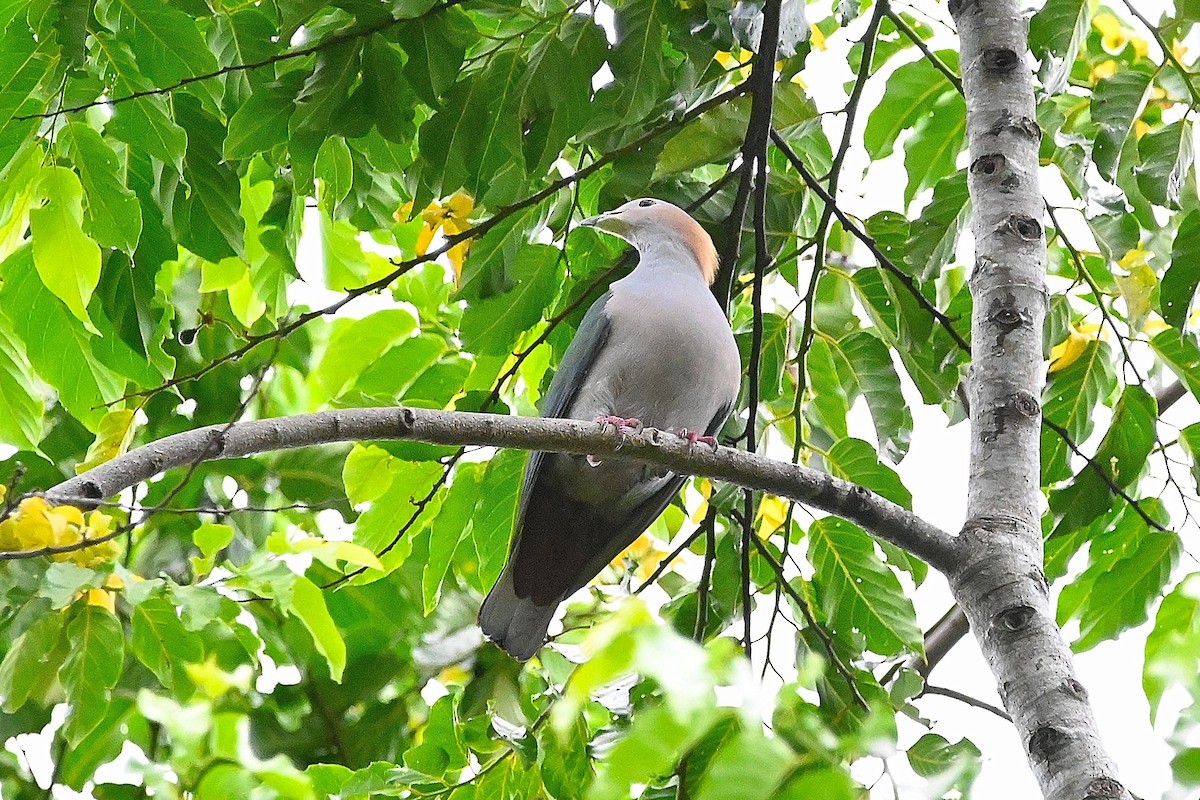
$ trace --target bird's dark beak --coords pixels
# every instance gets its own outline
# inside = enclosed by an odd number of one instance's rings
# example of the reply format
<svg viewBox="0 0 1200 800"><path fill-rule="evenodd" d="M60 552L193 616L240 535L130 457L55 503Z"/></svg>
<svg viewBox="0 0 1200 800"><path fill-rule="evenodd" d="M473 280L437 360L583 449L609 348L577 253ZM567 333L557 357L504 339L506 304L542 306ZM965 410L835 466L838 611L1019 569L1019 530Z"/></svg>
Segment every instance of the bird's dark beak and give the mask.
<svg viewBox="0 0 1200 800"><path fill-rule="evenodd" d="M622 237L628 232L629 226L621 216L616 212L609 212L585 219L579 223L581 226L592 227L597 229L617 236Z"/></svg>

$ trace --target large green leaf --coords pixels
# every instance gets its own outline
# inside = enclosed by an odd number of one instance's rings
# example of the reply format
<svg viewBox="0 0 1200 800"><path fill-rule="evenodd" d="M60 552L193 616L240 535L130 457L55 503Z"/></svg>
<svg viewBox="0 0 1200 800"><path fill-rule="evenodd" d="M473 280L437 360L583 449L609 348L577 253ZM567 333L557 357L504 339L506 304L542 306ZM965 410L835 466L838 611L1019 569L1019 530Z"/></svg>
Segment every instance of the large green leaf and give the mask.
<svg viewBox="0 0 1200 800"><path fill-rule="evenodd" d="M1141 110L1153 74L1144 69L1136 68L1120 71L1098 82L1093 93L1091 104L1091 116L1099 125L1093 152L1093 161L1101 175L1110 181L1114 180L1122 149Z"/></svg>
<svg viewBox="0 0 1200 800"><path fill-rule="evenodd" d="M1127 506L1115 525L1110 526L1091 543L1089 567L1063 587L1058 604L1058 620L1061 625L1071 618L1079 618L1080 634L1072 646L1076 651L1084 651L1146 621L1148 608L1159 598L1177 563L1183 545L1175 533L1154 531L1140 514ZM1142 509L1161 525L1169 520L1162 504L1153 498L1141 501Z"/></svg>
<svg viewBox="0 0 1200 800"><path fill-rule="evenodd" d="M33 375L23 343L14 335L7 324L0 323L0 441L23 450L33 450L41 439L43 427L44 404Z"/></svg>
<svg viewBox="0 0 1200 800"><path fill-rule="evenodd" d="M556 248L545 245L529 245L520 250L513 268L513 276L517 283L510 291L471 303L463 314L461 335L464 345L472 351L493 355L501 355L512 351L520 334L536 324L551 299L552 288L556 285L559 273L559 253Z"/></svg>
<svg viewBox="0 0 1200 800"><path fill-rule="evenodd" d="M135 96L155 88L141 73L127 44L103 32L98 32L93 35L106 75L111 82L115 93L123 101L114 106L113 117L106 123L105 132L135 148L148 154L173 167L177 173L182 173L188 134L174 119L162 95Z"/></svg>
<svg viewBox="0 0 1200 800"><path fill-rule="evenodd" d="M913 425L911 413L904 399L888 347L876 337L866 332L856 332L833 344L832 350L843 387L852 388L855 395L860 392L866 398L880 445L891 460L899 462L908 451Z"/></svg>
<svg viewBox="0 0 1200 800"><path fill-rule="evenodd" d="M1193 334L1182 335L1178 330L1164 330L1152 338L1150 342L1151 346L1162 361L1184 384L1194 397L1200 397L1200 349Z"/></svg>
<svg viewBox="0 0 1200 800"><path fill-rule="evenodd" d="M1172 208L1179 208L1183 187L1194 161L1192 124L1186 120L1180 120L1143 136L1138 141L1138 151L1141 163L1136 169L1138 187L1145 196L1154 203Z"/></svg>
<svg viewBox="0 0 1200 800"><path fill-rule="evenodd" d="M642 122L658 102L668 84L667 63L664 53L663 15L669 7L654 0L629 0L618 7L615 20L617 43L609 55L609 61L614 75L615 107L621 110L625 122Z"/></svg>
<svg viewBox="0 0 1200 800"><path fill-rule="evenodd" d="M888 79L882 101L873 109L868 117L863 140L869 154L876 160L885 158L892 153L901 132L926 124L928 113L943 97L957 92L947 78L924 58L903 65L896 69ZM943 49L935 54L953 70L958 66L957 53Z"/></svg>
<svg viewBox="0 0 1200 800"><path fill-rule="evenodd" d="M1072 443L1086 442L1095 427L1093 413L1098 403L1105 401L1111 396L1117 385L1110 346L1106 342L1094 341L1087 344L1082 355L1063 369L1051 373L1042 401L1043 414L1046 419L1065 429ZM1072 474L1070 466L1073 453L1068 442L1049 427L1042 430L1042 485L1049 485L1065 479Z"/></svg>
<svg viewBox="0 0 1200 800"><path fill-rule="evenodd" d="M336 326L330 342L311 375L312 402L321 404L338 397L358 375L362 374L394 345L412 335L418 322L407 309L384 309L359 320L345 321Z"/></svg>
<svg viewBox="0 0 1200 800"><path fill-rule="evenodd" d="M199 637L194 633L185 629L179 619L174 605L162 597L152 597L134 606L132 618L132 636L130 642L132 651L159 679L164 687L171 688L184 680L186 664L202 661L203 649Z"/></svg>
<svg viewBox="0 0 1200 800"><path fill-rule="evenodd" d="M865 487L901 506L911 508L913 498L895 470L880 461L876 449L868 443L858 439L846 438L837 442L828 452L825 459L831 473Z"/></svg>
<svg viewBox="0 0 1200 800"><path fill-rule="evenodd" d="M1069 533L1087 525L1111 506L1113 494L1110 484L1122 489L1132 484L1145 469L1148 457L1155 442L1155 424L1157 416L1157 404L1153 396L1139 386L1127 386L1114 409L1111 425L1089 465L1085 465L1070 485L1050 495L1050 508L1060 518L1053 535ZM1097 470L1103 470L1103 477Z"/></svg>
<svg viewBox="0 0 1200 800"><path fill-rule="evenodd" d="M76 317L91 329L92 325L86 308L100 278L100 247L83 231L83 190L79 178L68 167L43 167L38 193L44 198L43 204L31 210L29 215L33 246L33 260L38 274L47 288L64 303Z"/></svg>
<svg viewBox="0 0 1200 800"><path fill-rule="evenodd" d="M965 172L958 172L939 181L935 187L931 201L927 204L916 221L911 224L905 259L922 281L937 277L954 258L959 236L970 215L970 201Z"/></svg>
<svg viewBox="0 0 1200 800"><path fill-rule="evenodd" d="M1029 44L1034 54L1042 64L1041 73L1043 85L1047 93L1056 94L1065 87L1080 48L1091 29L1092 4L1086 0L1049 0L1033 17L1029 25Z"/></svg>
<svg viewBox="0 0 1200 800"><path fill-rule="evenodd" d="M92 354L92 337L66 306L46 289L35 271L31 247L24 247L9 257L3 265L5 280L0 288L0 309L9 319L12 331L24 342L29 361L38 375L58 391L60 402L66 410L93 430L104 416L106 403L118 399L123 391L124 383Z"/></svg>
<svg viewBox="0 0 1200 800"><path fill-rule="evenodd" d="M75 122L67 125L59 132L57 142L67 152L79 175L87 202L84 208L84 228L100 245L119 248L132 253L136 247L141 231L142 223L140 203L132 191L125 186L117 154L96 130L83 123Z"/></svg>
<svg viewBox="0 0 1200 800"><path fill-rule="evenodd" d="M115 33L133 49L141 72L157 86L168 86L186 77L216 71L217 63L193 17L171 4L152 0L99 0L95 7L96 16L100 23Z"/></svg>
<svg viewBox="0 0 1200 800"><path fill-rule="evenodd" d="M77 604L72 606L71 616L66 628L66 635L70 648L59 675L72 710L64 731L68 742L77 743L100 724L107 712L111 694L122 672L124 648L124 637L120 622L113 613L104 608L88 604Z"/></svg>
<svg viewBox="0 0 1200 800"><path fill-rule="evenodd" d="M1200 210L1194 210L1187 214L1179 224L1174 240L1171 253L1171 264L1163 275L1159 287L1160 310L1164 320L1178 331L1183 331L1200 282Z"/></svg>
<svg viewBox="0 0 1200 800"><path fill-rule="evenodd" d="M922 634L916 623L915 611L894 573L876 557L873 539L852 523L833 518L816 520L809 529L809 558L815 570L814 581L819 588L822 608L835 633L839 635L862 635L869 650L884 656L896 655L906 648L914 652L922 652Z"/></svg>

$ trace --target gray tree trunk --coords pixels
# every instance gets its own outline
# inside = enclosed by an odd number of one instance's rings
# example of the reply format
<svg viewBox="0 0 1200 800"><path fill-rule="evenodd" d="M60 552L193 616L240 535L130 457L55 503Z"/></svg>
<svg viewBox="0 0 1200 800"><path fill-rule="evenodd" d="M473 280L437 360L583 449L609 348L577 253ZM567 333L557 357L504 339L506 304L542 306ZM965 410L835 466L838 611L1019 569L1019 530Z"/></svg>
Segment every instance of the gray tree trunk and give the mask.
<svg viewBox="0 0 1200 800"><path fill-rule="evenodd" d="M1031 765L1047 800L1074 800L1128 797L1102 744L1085 689L1074 676L1071 654L1056 625L1043 570L1040 482L1040 395L1044 381L1042 334L1047 302L1042 198L1037 177L1040 130L1036 121L1031 72L1027 59L1027 24L1014 0L951 0L950 9L959 29L971 164L969 178L976 252L973 274L972 368L968 383L972 420L968 513L958 544L960 560L948 578L996 678L1003 703L1016 725Z"/></svg>

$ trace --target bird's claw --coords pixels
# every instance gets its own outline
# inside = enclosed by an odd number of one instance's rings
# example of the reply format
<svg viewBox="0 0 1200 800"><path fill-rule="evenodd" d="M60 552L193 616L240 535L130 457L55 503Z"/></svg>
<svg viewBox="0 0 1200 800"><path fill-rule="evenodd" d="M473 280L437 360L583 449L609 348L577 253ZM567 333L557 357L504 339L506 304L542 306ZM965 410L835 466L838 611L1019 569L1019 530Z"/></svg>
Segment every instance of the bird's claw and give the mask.
<svg viewBox="0 0 1200 800"><path fill-rule="evenodd" d="M638 418L626 418L610 415L597 416L594 421L606 427L610 425L614 428L615 434L619 441L618 446L619 450L628 432L639 433L644 426ZM602 464L602 459L590 453L586 458L588 464L594 467Z"/></svg>
<svg viewBox="0 0 1200 800"><path fill-rule="evenodd" d="M698 443L701 443L710 446L715 453L718 448L718 443L715 437L706 435L701 435L685 428L682 428L671 431L678 437L684 439L689 443L689 447L693 446Z"/></svg>
<svg viewBox="0 0 1200 800"><path fill-rule="evenodd" d="M610 415L596 417L595 421L603 425L612 425L615 429L616 433L618 437L623 437L627 431L640 432L643 426L640 420L636 418L626 418Z"/></svg>

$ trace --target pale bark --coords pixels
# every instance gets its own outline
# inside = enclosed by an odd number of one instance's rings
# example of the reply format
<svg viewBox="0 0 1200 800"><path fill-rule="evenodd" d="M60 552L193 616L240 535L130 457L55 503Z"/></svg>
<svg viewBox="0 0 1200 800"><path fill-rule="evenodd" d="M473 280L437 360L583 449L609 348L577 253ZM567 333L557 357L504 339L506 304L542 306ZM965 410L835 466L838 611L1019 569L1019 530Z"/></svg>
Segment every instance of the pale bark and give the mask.
<svg viewBox="0 0 1200 800"><path fill-rule="evenodd" d="M957 543L961 561L948 577L998 683L1001 697L1018 730L1032 768L1047 800L1128 797L1103 746L1085 689L1074 676L1071 654L1056 625L1043 570L1040 482L1040 395L1044 380L1041 339L1046 306L1044 233L1041 221L1043 204L1037 178L1040 132L1036 119L1025 20L1014 0L951 0L950 9L958 25L971 161L970 177L976 257L971 283L974 300L971 371L968 388L972 413L972 436L967 520Z"/></svg>
<svg viewBox="0 0 1200 800"><path fill-rule="evenodd" d="M86 506L116 494L165 470L210 460L337 442L391 439L454 445L477 445L637 459L669 468L677 473L706 476L789 498L855 522L875 535L901 547L943 571L952 564L953 537L905 509L856 484L795 464L779 461L725 447L714 450L650 428L617 439L608 425L571 420L392 407L341 410L207 427L165 437L50 488L44 496L55 503Z"/></svg>

